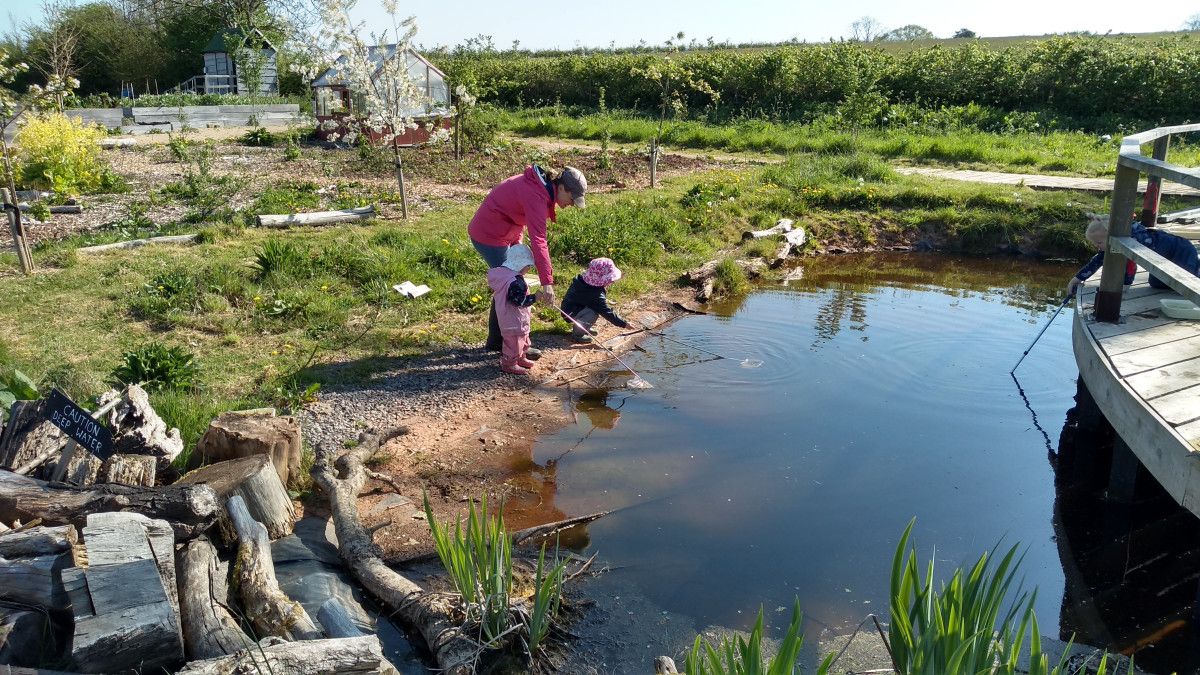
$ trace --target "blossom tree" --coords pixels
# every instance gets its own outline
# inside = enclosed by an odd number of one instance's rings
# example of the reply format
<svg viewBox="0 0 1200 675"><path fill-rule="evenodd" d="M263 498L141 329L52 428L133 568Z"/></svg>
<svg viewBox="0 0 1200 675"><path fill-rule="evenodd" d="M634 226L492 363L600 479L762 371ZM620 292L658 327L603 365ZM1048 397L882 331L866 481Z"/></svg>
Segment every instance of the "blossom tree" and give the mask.
<svg viewBox="0 0 1200 675"><path fill-rule="evenodd" d="M631 74L645 79L658 89L660 114L657 127L649 148L650 188L656 187L657 166L661 150L661 141L668 118L676 118L687 112L687 91L693 91L705 95L714 103L719 101L719 93L706 81L697 75L693 69L680 62L678 57L679 47L678 43L686 36L681 32L675 36L675 41L668 39L666 45L669 51L665 56L654 60L645 67L633 67Z"/></svg>
<svg viewBox="0 0 1200 675"><path fill-rule="evenodd" d="M348 86L356 103L352 120L354 124L342 138L352 143L361 132L391 147L400 194L403 218L408 217L402 159L397 141L407 131L418 127L413 114L426 104L427 97L410 73L408 62L411 42L417 30L414 17L401 18L397 13L397 0L381 0L387 16L380 31L368 31L361 22L355 22L349 15L358 0L321 0L322 26L319 33L320 41L329 54L337 54L333 68L337 77ZM434 140L446 140L443 129Z"/></svg>

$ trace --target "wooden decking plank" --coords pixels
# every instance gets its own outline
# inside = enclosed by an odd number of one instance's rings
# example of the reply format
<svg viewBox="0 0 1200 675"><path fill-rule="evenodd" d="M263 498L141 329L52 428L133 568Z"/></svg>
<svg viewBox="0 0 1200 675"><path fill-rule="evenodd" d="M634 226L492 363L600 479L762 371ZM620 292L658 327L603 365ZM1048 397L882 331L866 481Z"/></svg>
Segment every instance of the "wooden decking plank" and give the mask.
<svg viewBox="0 0 1200 675"><path fill-rule="evenodd" d="M1177 432L1190 443L1193 451L1200 453L1200 421L1196 421L1176 427Z"/></svg>
<svg viewBox="0 0 1200 675"><path fill-rule="evenodd" d="M1155 399L1150 402L1151 407L1165 420L1173 426L1184 425L1194 421L1200 420L1200 386L1193 386Z"/></svg>
<svg viewBox="0 0 1200 675"><path fill-rule="evenodd" d="M1156 316L1131 315L1122 317L1122 323L1116 324L1088 320L1087 325L1093 336L1099 341L1109 337L1152 329L1156 327L1175 322L1176 320L1160 315Z"/></svg>
<svg viewBox="0 0 1200 675"><path fill-rule="evenodd" d="M1127 384L1144 399L1148 400L1167 394L1200 384L1200 359L1190 360L1154 369L1125 378Z"/></svg>
<svg viewBox="0 0 1200 675"><path fill-rule="evenodd" d="M1194 336L1200 335L1200 325L1194 322L1178 321L1173 320L1168 323L1164 323L1149 330L1139 331L1117 335L1108 338L1098 339L1106 354L1112 357L1131 351L1159 345Z"/></svg>
<svg viewBox="0 0 1200 675"><path fill-rule="evenodd" d="M1178 297L1178 295L1169 290L1160 290L1152 294L1121 302L1121 316L1141 313L1150 310L1158 310L1160 307L1160 300L1164 297ZM1092 307L1091 303L1085 303L1085 308L1088 313L1094 311Z"/></svg>
<svg viewBox="0 0 1200 675"><path fill-rule="evenodd" d="M1168 292L1163 289L1157 289L1152 287L1147 283L1125 288L1122 297L1123 301L1122 305L1124 306L1125 302L1165 292ZM1091 304L1095 295L1094 291L1087 293L1083 296L1086 303Z"/></svg>
<svg viewBox="0 0 1200 675"><path fill-rule="evenodd" d="M1122 377L1128 377L1134 374L1200 357L1200 335L1142 349L1110 357L1111 363L1118 374Z"/></svg>

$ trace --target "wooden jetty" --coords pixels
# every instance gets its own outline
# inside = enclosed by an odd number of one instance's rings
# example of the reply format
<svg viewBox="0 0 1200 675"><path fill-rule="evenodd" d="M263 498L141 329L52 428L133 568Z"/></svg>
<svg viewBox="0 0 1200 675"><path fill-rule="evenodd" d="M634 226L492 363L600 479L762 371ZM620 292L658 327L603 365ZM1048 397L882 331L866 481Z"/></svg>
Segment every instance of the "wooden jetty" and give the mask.
<svg viewBox="0 0 1200 675"><path fill-rule="evenodd" d="M1083 285L1075 301L1073 346L1082 379L1100 409L1129 450L1178 503L1200 517L1200 321L1176 320L1164 315L1159 302L1165 298L1181 298L1200 305L1200 280L1129 237L1140 174L1147 174L1149 184L1141 215L1142 222L1157 223L1159 187L1164 179L1200 189L1200 171L1174 166L1165 161L1171 135L1200 131L1200 124L1153 129L1124 139L1117 164L1106 257L1100 279ZM1110 491L1132 490L1137 465L1114 460ZM1124 286L1126 260L1134 260L1140 268L1132 286ZM1149 272L1171 287L1165 290L1152 288L1148 282ZM1140 146L1153 143L1154 153L1149 157L1142 154Z"/></svg>

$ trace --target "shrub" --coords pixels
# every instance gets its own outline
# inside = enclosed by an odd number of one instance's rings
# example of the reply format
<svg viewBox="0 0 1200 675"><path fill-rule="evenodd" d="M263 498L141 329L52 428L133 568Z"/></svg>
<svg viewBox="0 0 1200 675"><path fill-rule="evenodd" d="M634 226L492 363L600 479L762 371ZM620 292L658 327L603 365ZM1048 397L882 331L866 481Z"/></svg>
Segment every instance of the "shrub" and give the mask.
<svg viewBox="0 0 1200 675"><path fill-rule="evenodd" d="M269 147L274 145L278 139L275 134L263 127L256 127L251 129L241 136L239 140L242 144L255 147Z"/></svg>
<svg viewBox="0 0 1200 675"><path fill-rule="evenodd" d="M169 151L176 161L180 163L185 163L189 161L191 143L186 137L171 135L167 145Z"/></svg>
<svg viewBox="0 0 1200 675"><path fill-rule="evenodd" d="M60 194L95 193L117 184L100 154L99 140L106 135L102 128L59 114L34 116L18 133L16 140L18 148L17 158L21 180L29 186L53 191Z"/></svg>
<svg viewBox="0 0 1200 675"><path fill-rule="evenodd" d="M193 355L180 347L168 347L156 341L123 353L122 362L112 373L113 378L122 385L137 384L152 390L183 390L195 387L197 372Z"/></svg>
<svg viewBox="0 0 1200 675"><path fill-rule="evenodd" d="M714 295L732 295L742 293L748 290L750 286L745 273L733 258L725 258L718 263L714 275Z"/></svg>
<svg viewBox="0 0 1200 675"><path fill-rule="evenodd" d="M237 191L236 180L230 176L215 176L211 170L211 156L213 148L211 143L191 149L188 154L189 160L182 181L163 187L163 192L177 197L184 201L190 208L184 219L189 222L209 222L232 218L233 212L229 205L230 200Z"/></svg>

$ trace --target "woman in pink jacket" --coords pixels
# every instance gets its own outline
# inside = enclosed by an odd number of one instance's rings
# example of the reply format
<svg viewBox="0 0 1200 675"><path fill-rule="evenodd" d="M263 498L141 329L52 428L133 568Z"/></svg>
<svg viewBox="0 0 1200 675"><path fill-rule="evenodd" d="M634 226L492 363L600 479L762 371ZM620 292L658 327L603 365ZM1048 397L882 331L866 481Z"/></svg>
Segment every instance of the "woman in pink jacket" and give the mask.
<svg viewBox="0 0 1200 675"><path fill-rule="evenodd" d="M520 243L527 229L534 262L542 288L537 297L547 305L555 305L554 278L546 239L548 222L556 220L556 207L585 206L586 176L576 168L566 167L560 172L531 165L523 173L506 179L491 190L470 222L468 233L474 246L490 269L503 266L509 247ZM486 348L493 351L502 350L502 338L493 306L489 319L489 333ZM526 353L527 357L535 360L541 355L539 350L531 348Z"/></svg>

